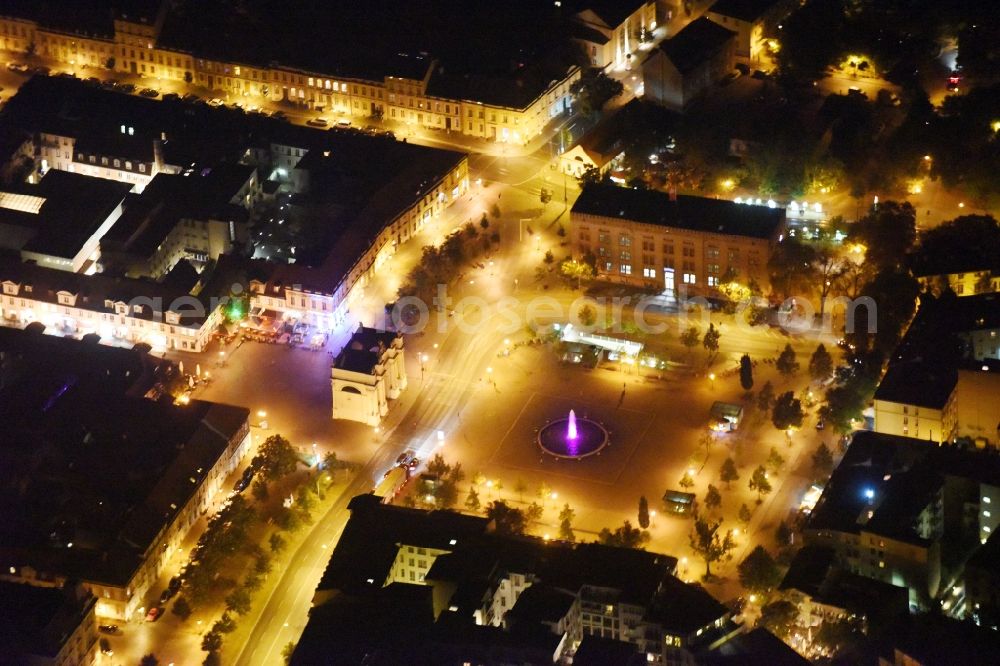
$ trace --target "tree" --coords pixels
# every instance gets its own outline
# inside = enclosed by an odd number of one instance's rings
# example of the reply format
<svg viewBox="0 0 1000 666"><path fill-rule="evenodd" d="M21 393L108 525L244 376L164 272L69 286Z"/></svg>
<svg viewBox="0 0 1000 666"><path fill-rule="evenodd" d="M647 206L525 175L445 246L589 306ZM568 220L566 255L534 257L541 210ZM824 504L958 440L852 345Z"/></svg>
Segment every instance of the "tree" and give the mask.
<svg viewBox="0 0 1000 666"><path fill-rule="evenodd" d="M527 485L523 479L518 478L515 483L514 489L515 493L517 493L519 501L523 502L523 497L524 493L528 491Z"/></svg>
<svg viewBox="0 0 1000 666"><path fill-rule="evenodd" d="M859 621L846 619L836 620L825 620L814 635L812 644L824 647L831 656L835 657L844 650L848 650L857 645L864 637L864 631Z"/></svg>
<svg viewBox="0 0 1000 666"><path fill-rule="evenodd" d="M596 311L591 305L585 304L578 310L578 317L582 325L587 328L592 327L596 321Z"/></svg>
<svg viewBox="0 0 1000 666"><path fill-rule="evenodd" d="M638 514L638 523L641 529L648 529L650 524L650 519L648 501L644 495L639 497Z"/></svg>
<svg viewBox="0 0 1000 666"><path fill-rule="evenodd" d="M776 245L768 261L767 267L772 287L787 299L797 293L810 291L815 279L814 261L816 252L812 246L805 244L794 238L789 238Z"/></svg>
<svg viewBox="0 0 1000 666"><path fill-rule="evenodd" d="M689 536L689 540L692 550L704 560L706 568L704 579L711 579L711 565L729 556L730 551L735 547L735 542L731 531L727 531L723 536L719 532L722 524L722 520L710 521L702 516L697 516Z"/></svg>
<svg viewBox="0 0 1000 666"><path fill-rule="evenodd" d="M739 521L745 525L749 524L752 517L752 513L748 505L744 503L741 506L738 513L738 517Z"/></svg>
<svg viewBox="0 0 1000 666"><path fill-rule="evenodd" d="M740 478L734 461L731 457L727 457L723 463L720 470L720 480L726 484L727 490L731 488L731 482L738 480Z"/></svg>
<svg viewBox="0 0 1000 666"><path fill-rule="evenodd" d="M766 381L758 393L757 402L758 409L762 412L769 412L772 406L774 399L774 391L773 386L770 381Z"/></svg>
<svg viewBox="0 0 1000 666"><path fill-rule="evenodd" d="M783 466L786 460L780 454L776 448L772 446L766 464L771 470L771 474L777 474Z"/></svg>
<svg viewBox="0 0 1000 666"><path fill-rule="evenodd" d="M694 347L698 345L701 339L701 335L697 326L691 326L682 333L680 340L683 346L687 348L689 354Z"/></svg>
<svg viewBox="0 0 1000 666"><path fill-rule="evenodd" d="M694 481L689 471L685 471L679 482L680 486L685 489L688 489L694 486Z"/></svg>
<svg viewBox="0 0 1000 666"><path fill-rule="evenodd" d="M880 270L900 267L916 239L916 214L910 202L885 201L876 205L871 212L853 226L848 237L851 242L858 243L865 247L865 260Z"/></svg>
<svg viewBox="0 0 1000 666"><path fill-rule="evenodd" d="M225 598L226 608L240 615L245 615L251 610L251 598L247 590L241 587L237 587Z"/></svg>
<svg viewBox="0 0 1000 666"><path fill-rule="evenodd" d="M171 610L173 614L179 617L182 621L190 617L192 610L189 604L185 598L179 595L174 602Z"/></svg>
<svg viewBox="0 0 1000 666"><path fill-rule="evenodd" d="M278 434L269 436L261 445L258 453L250 464L256 468L263 479L268 482L277 480L295 471L299 462L299 456L288 440Z"/></svg>
<svg viewBox="0 0 1000 666"><path fill-rule="evenodd" d="M140 658L139 666L158 666L159 662L158 658L153 653L149 653Z"/></svg>
<svg viewBox="0 0 1000 666"><path fill-rule="evenodd" d="M789 547L792 543L793 533L790 527L785 521L781 521L776 529L776 540L779 546L784 547Z"/></svg>
<svg viewBox="0 0 1000 666"><path fill-rule="evenodd" d="M523 534L526 526L526 519L524 514L521 510L511 507L501 500L497 500L489 503L486 507L485 514L488 519L494 522L496 533L503 535L516 535Z"/></svg>
<svg viewBox="0 0 1000 666"><path fill-rule="evenodd" d="M221 658L217 651L211 651L206 654L205 658L202 663L202 666L221 666Z"/></svg>
<svg viewBox="0 0 1000 666"><path fill-rule="evenodd" d="M551 250L547 250L543 257L543 261L546 265L550 265L554 263L555 259L554 255Z"/></svg>
<svg viewBox="0 0 1000 666"><path fill-rule="evenodd" d="M758 498L756 503L760 504L763 501L761 497L770 493L772 489L767 472L763 465L759 465L753 472L749 480L749 488L757 493Z"/></svg>
<svg viewBox="0 0 1000 666"><path fill-rule="evenodd" d="M479 496L474 486L470 486L470 488L465 503L466 509L477 514L481 507Z"/></svg>
<svg viewBox="0 0 1000 666"><path fill-rule="evenodd" d="M834 463L832 453L824 441L812 455L812 467L814 475L819 478L825 477L832 472Z"/></svg>
<svg viewBox="0 0 1000 666"><path fill-rule="evenodd" d="M713 484L709 484L706 492L705 501L705 505L710 509L716 509L721 506L722 498L718 489Z"/></svg>
<svg viewBox="0 0 1000 666"><path fill-rule="evenodd" d="M756 593L766 593L778 585L782 579L782 574L774 559L763 546L757 545L738 566L739 576L740 581L744 588Z"/></svg>
<svg viewBox="0 0 1000 666"><path fill-rule="evenodd" d="M563 276L570 280L575 280L577 289L580 289L584 280L591 280L594 276L594 267L586 262L570 259L563 262L560 266L560 270Z"/></svg>
<svg viewBox="0 0 1000 666"><path fill-rule="evenodd" d="M602 529L598 537L598 542L604 545L635 549L640 548L649 540L649 536L647 532L631 525L630 521L626 520L623 525L612 532L607 528Z"/></svg>
<svg viewBox="0 0 1000 666"><path fill-rule="evenodd" d="M267 484L263 479L257 479L252 483L251 492L253 498L259 502L263 502L268 499L269 495Z"/></svg>
<svg viewBox="0 0 1000 666"><path fill-rule="evenodd" d="M560 526L560 539L567 541L575 541L575 536L572 529L572 522L575 517L575 512L567 502L559 514Z"/></svg>
<svg viewBox="0 0 1000 666"><path fill-rule="evenodd" d="M543 506L533 501L526 509L525 514L526 519L530 522L536 522L540 520L543 514Z"/></svg>
<svg viewBox="0 0 1000 666"><path fill-rule="evenodd" d="M786 343L786 346L779 356L776 362L776 368L783 376L788 377L792 376L798 371L800 366L796 359L796 354L790 343Z"/></svg>
<svg viewBox="0 0 1000 666"><path fill-rule="evenodd" d="M590 71L571 85L570 91L575 97L577 109L582 115L591 115L599 113L605 104L610 100L622 94L624 88L621 82L608 76L601 71Z"/></svg>
<svg viewBox="0 0 1000 666"><path fill-rule="evenodd" d="M796 622L799 613L798 609L792 602L785 600L780 600L767 604L761 608L760 624L784 641L791 632Z"/></svg>
<svg viewBox="0 0 1000 666"><path fill-rule="evenodd" d="M721 334L711 322L707 331L706 331L702 341L703 346L708 352L710 358L713 358L718 351Z"/></svg>
<svg viewBox="0 0 1000 666"><path fill-rule="evenodd" d="M809 364L809 373L813 380L818 382L828 379L832 373L833 369L833 359L822 343L820 343L812 355Z"/></svg>
<svg viewBox="0 0 1000 666"><path fill-rule="evenodd" d="M224 612L220 619L214 624L211 630L221 633L232 633L236 628L236 622L228 612Z"/></svg>
<svg viewBox="0 0 1000 666"><path fill-rule="evenodd" d="M740 383L743 390L748 392L752 390L754 384L752 360L748 354L744 354L740 360Z"/></svg>
<svg viewBox="0 0 1000 666"><path fill-rule="evenodd" d="M270 535L269 540L269 547L271 552L276 554L282 552L285 548L287 544L284 538L279 533L275 532Z"/></svg>
<svg viewBox="0 0 1000 666"><path fill-rule="evenodd" d="M772 422L775 427L780 430L786 430L790 428L800 428L803 422L804 416L800 400L794 397L794 393L791 390L780 395L775 402L772 414Z"/></svg>
<svg viewBox="0 0 1000 666"><path fill-rule="evenodd" d="M288 642L282 650L282 656L285 664L288 666L291 662L292 657L294 653L296 646L295 642Z"/></svg>
<svg viewBox="0 0 1000 666"><path fill-rule="evenodd" d="M223 642L222 635L218 632L213 630L206 633L203 637L201 645L201 650L208 652L216 652L221 649Z"/></svg>

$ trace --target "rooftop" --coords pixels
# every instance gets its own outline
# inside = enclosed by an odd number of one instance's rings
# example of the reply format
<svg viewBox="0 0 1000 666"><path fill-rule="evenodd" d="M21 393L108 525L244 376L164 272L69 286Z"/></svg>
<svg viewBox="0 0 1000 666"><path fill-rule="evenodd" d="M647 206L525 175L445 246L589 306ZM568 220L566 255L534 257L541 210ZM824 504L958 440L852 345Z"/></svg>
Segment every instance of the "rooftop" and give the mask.
<svg viewBox="0 0 1000 666"><path fill-rule="evenodd" d="M0 222L19 224L32 224L36 230L31 239L20 249L67 259L73 258L108 219L132 188L131 184L57 170L49 170L37 185L25 183L7 188L4 199L0 201ZM2 201L30 197L42 202L35 214L10 208ZM11 214L16 215L17 220L9 220Z"/></svg>
<svg viewBox="0 0 1000 666"><path fill-rule="evenodd" d="M932 362L926 362L921 359L913 359L890 364L874 395L876 400L905 404L934 409L944 409L957 384L957 372L954 368L942 367Z"/></svg>
<svg viewBox="0 0 1000 666"><path fill-rule="evenodd" d="M778 0L717 0L707 11L748 22L754 22L764 16L764 14L774 6Z"/></svg>
<svg viewBox="0 0 1000 666"><path fill-rule="evenodd" d="M144 383L130 384L133 373L141 376L145 357L138 352L106 349L88 342L39 336L30 332L1 329L0 350L4 359L0 412L7 434L0 442L0 512L6 517L0 528L0 564L4 568L30 566L39 571L70 578L120 585L127 584L158 532L191 497L232 438L247 426L247 409L199 401L183 406L142 397L151 392L139 393Z"/></svg>
<svg viewBox="0 0 1000 666"><path fill-rule="evenodd" d="M79 626L96 601L88 594L79 594L72 588L35 587L28 584L0 581L0 654L4 664L27 663L36 663L36 658L49 659L55 658L70 636Z"/></svg>
<svg viewBox="0 0 1000 666"><path fill-rule="evenodd" d="M682 74L688 73L698 68L721 51L736 34L707 18L702 17L690 23L674 36L660 43L659 48Z"/></svg>
<svg viewBox="0 0 1000 666"><path fill-rule="evenodd" d="M784 209L774 209L763 206L744 205L725 200L683 195L672 198L670 194L658 191L618 187L613 185L600 184L586 187L573 206L572 213L622 219L661 226L718 234L735 235L763 239L773 239L783 226L785 214Z"/></svg>
<svg viewBox="0 0 1000 666"><path fill-rule="evenodd" d="M577 3L581 12L589 9L604 22L607 27L613 28L617 27L642 6L648 4L650 0L581 0Z"/></svg>

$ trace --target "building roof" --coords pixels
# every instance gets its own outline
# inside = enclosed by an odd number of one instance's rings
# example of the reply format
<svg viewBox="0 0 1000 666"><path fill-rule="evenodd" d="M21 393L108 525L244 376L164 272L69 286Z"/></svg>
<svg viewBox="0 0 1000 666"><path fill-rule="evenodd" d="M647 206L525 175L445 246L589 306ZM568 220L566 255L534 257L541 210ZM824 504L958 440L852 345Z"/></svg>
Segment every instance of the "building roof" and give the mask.
<svg viewBox="0 0 1000 666"><path fill-rule="evenodd" d="M761 18L775 5L778 0L717 0L707 11L747 22L753 23Z"/></svg>
<svg viewBox="0 0 1000 666"><path fill-rule="evenodd" d="M585 634L573 658L573 666L642 666L647 662L644 654L639 652L634 644L609 638L604 638L590 634Z"/></svg>
<svg viewBox="0 0 1000 666"><path fill-rule="evenodd" d="M72 588L41 587L0 580L0 662L7 664L24 663L36 663L35 659L54 659L94 605L96 600L87 593L78 593Z"/></svg>
<svg viewBox="0 0 1000 666"><path fill-rule="evenodd" d="M784 223L785 213L783 209L737 204L730 201L701 197L681 195L673 198L667 193L652 190L634 189L602 184L585 187L572 208L572 213L606 217L715 234L744 236L768 240L775 238Z"/></svg>
<svg viewBox="0 0 1000 666"><path fill-rule="evenodd" d="M807 666L810 662L799 654L790 646L763 627L757 627L726 642L706 654L699 655L698 664L704 666Z"/></svg>
<svg viewBox="0 0 1000 666"><path fill-rule="evenodd" d="M580 11L591 10L608 28L616 28L641 7L648 4L651 0L583 0Z"/></svg>
<svg viewBox="0 0 1000 666"><path fill-rule="evenodd" d="M698 631L721 619L728 618L730 611L699 585L686 583L670 575L664 580L657 596L644 615L644 619L657 622L668 634L687 636Z"/></svg>
<svg viewBox="0 0 1000 666"><path fill-rule="evenodd" d="M952 367L945 367L933 362L926 362L922 359L912 359L890 364L874 395L875 400L879 400L940 410L946 406L956 387L958 378L956 369Z"/></svg>
<svg viewBox="0 0 1000 666"><path fill-rule="evenodd" d="M880 632L879 645L879 656L888 663L900 663L901 657L895 653L900 651L907 659L902 663L937 664L961 664L971 666L987 666L996 663L996 656L1000 651L1000 633L990 628L977 626L974 622L953 620L940 614L927 613L919 615L906 615Z"/></svg>
<svg viewBox="0 0 1000 666"><path fill-rule="evenodd" d="M137 352L107 349L84 341L38 337L29 332L18 331L0 336L4 378L0 392L0 413L7 435L0 440L0 489L0 510L5 518L0 528L0 567L34 567L38 572L113 585L126 585L152 545L156 535L192 497L230 441L247 428L248 409L200 401L181 406L150 398L160 393L152 389L139 393L150 382L142 379L146 360Z"/></svg>
<svg viewBox="0 0 1000 666"><path fill-rule="evenodd" d="M696 69L719 53L736 34L707 18L702 17L690 23L674 36L660 43L659 48L673 64L680 73L685 74Z"/></svg>
<svg viewBox="0 0 1000 666"><path fill-rule="evenodd" d="M1000 577L1000 531L992 533L987 541L978 548L976 550L966 563L966 568L972 568L977 570L989 572L996 577Z"/></svg>
<svg viewBox="0 0 1000 666"><path fill-rule="evenodd" d="M835 551L830 547L808 544L798 551L792 561L779 587L782 590L795 590L812 597L817 595L834 567L835 563Z"/></svg>
<svg viewBox="0 0 1000 666"><path fill-rule="evenodd" d="M132 188L130 184L53 169L48 171L38 184L20 184L7 190L10 195L33 197L43 201L35 214L13 211L0 204L0 220L4 220L7 213L18 212L20 220L27 221L26 214L34 215L31 222L37 231L22 249L27 251L69 259L74 257L121 203Z"/></svg>

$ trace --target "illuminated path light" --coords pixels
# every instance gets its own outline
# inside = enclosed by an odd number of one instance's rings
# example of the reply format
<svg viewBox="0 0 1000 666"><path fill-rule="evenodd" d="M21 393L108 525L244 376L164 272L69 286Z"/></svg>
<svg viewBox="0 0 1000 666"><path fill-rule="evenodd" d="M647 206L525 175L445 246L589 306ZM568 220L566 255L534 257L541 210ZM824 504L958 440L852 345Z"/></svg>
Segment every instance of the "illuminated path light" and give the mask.
<svg viewBox="0 0 1000 666"><path fill-rule="evenodd" d="M609 444L609 434L606 428L598 422L582 417L578 418L574 410L570 410L568 417L548 423L538 431L537 443L543 451L557 458L570 459L581 459L598 453Z"/></svg>

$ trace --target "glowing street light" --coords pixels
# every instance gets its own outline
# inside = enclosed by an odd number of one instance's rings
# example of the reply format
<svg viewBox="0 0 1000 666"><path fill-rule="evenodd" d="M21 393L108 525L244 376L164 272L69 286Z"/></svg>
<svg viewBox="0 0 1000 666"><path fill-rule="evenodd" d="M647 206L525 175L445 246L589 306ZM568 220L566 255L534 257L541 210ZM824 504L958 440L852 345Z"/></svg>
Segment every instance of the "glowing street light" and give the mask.
<svg viewBox="0 0 1000 666"><path fill-rule="evenodd" d="M709 377L711 384L712 389L714 390L715 386L715 381L716 377L715 373L711 373L710 372Z"/></svg>

